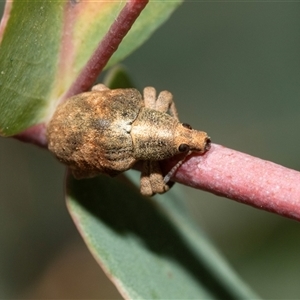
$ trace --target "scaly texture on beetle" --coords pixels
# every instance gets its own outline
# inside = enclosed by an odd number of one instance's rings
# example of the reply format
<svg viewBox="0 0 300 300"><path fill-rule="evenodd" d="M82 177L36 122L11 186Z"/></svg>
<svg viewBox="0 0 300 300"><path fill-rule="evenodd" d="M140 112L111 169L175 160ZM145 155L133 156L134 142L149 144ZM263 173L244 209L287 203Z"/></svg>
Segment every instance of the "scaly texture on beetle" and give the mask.
<svg viewBox="0 0 300 300"><path fill-rule="evenodd" d="M76 178L92 177L102 173L114 176L130 168L138 161L142 161L141 190L142 195L152 195L156 193L165 193L169 188L169 179L180 165L181 160L164 179L158 161L168 158L185 151L186 155L192 152L203 153L209 149L210 140L205 132L193 130L189 125L179 122L172 94L166 91L161 92L157 99L155 89L151 87L144 88L144 97L135 89L119 89L111 90L100 84L93 87L92 91L80 94L72 97L58 107L47 128L48 146L59 160L69 166Z"/></svg>

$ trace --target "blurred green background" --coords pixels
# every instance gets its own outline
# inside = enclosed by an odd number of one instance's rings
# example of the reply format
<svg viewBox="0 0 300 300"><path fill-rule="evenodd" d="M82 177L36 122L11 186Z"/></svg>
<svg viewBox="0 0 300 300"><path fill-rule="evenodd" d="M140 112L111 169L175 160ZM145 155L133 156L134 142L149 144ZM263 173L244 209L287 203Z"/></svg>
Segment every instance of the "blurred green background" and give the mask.
<svg viewBox="0 0 300 300"><path fill-rule="evenodd" d="M199 2L184 3L164 26L157 31L150 40L123 62L139 89L149 85L161 90L168 89L174 94L181 121L189 123L195 128L208 132L214 142L295 169L299 169L300 79L300 39L299 35L300 21L300 2ZM0 298L97 298L110 299L119 297L83 244L66 210L63 195L64 168L45 150L10 139L0 138L0 246ZM288 299L300 297L300 224L296 222L201 191L185 188L187 195L186 200L194 216L241 277L259 294L266 299Z"/></svg>

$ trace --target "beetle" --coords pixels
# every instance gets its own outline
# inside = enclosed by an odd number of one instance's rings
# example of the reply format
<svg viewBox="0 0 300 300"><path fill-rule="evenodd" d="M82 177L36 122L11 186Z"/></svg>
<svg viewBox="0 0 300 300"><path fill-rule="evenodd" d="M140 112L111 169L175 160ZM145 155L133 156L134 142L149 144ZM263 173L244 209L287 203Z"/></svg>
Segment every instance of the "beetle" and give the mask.
<svg viewBox="0 0 300 300"><path fill-rule="evenodd" d="M177 113L172 94L167 91L162 91L156 98L156 90L152 87L146 87L143 92L143 96L135 89L110 89L101 83L93 87L91 91L75 95L58 106L47 128L48 148L62 162L69 166L76 179L93 177L101 173L114 176L131 168L137 161L142 161L142 168L140 184L142 194L148 196L166 192L170 186L170 178L183 161L182 159L164 178L158 162L181 153L186 153L185 157L192 152L203 153L210 148L210 139L205 132L193 130L189 124L179 122Z"/></svg>

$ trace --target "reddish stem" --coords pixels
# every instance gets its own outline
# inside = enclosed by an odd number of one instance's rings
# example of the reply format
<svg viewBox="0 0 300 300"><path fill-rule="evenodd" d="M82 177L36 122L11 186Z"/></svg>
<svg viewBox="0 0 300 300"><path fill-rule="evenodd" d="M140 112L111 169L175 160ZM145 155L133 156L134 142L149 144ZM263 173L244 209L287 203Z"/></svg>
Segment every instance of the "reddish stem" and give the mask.
<svg viewBox="0 0 300 300"><path fill-rule="evenodd" d="M88 91L95 81L97 77L105 66L110 58L117 49L121 42L128 32L133 24L147 4L149 0L129 0L121 11L114 23L111 26L109 30L99 44L96 50L68 91L65 95L64 99L84 91Z"/></svg>
<svg viewBox="0 0 300 300"><path fill-rule="evenodd" d="M15 138L23 142L31 143L43 148L47 148L48 147L48 143L46 137L46 124L42 123L33 126L14 136L14 138Z"/></svg>
<svg viewBox="0 0 300 300"><path fill-rule="evenodd" d="M10 14L12 7L12 1L6 1L5 4L4 12L1 20L0 21L0 43L1 43L5 29L7 25L8 19L9 21Z"/></svg>
<svg viewBox="0 0 300 300"><path fill-rule="evenodd" d="M173 178L176 181L198 189L202 189L224 197L228 198L268 211L300 221L300 172L290 169L284 167L271 162L260 159L219 145L213 144L210 150L203 156L196 155L190 156L180 168ZM164 167L170 169L172 161L164 163Z"/></svg>

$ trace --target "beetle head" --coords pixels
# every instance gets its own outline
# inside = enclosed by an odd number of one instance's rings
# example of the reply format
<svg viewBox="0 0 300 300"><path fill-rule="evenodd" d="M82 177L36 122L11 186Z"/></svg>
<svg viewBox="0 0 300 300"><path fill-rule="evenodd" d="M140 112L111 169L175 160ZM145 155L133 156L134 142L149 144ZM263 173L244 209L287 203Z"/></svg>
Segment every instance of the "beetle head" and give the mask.
<svg viewBox="0 0 300 300"><path fill-rule="evenodd" d="M181 153L195 152L202 153L206 152L210 147L210 139L206 133L202 131L193 130L191 126L189 124L183 123L178 123L177 128L176 126L175 140L175 144L178 148L178 152Z"/></svg>

